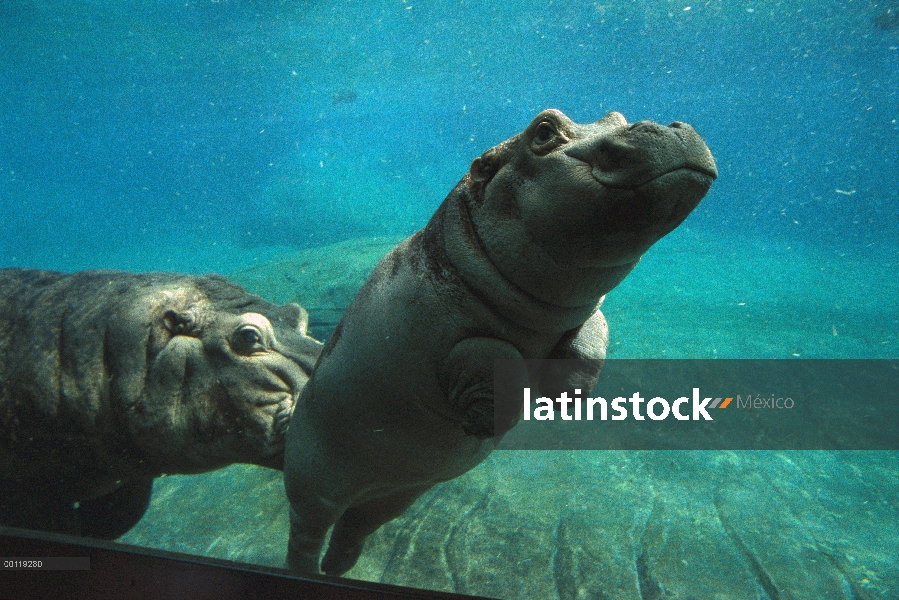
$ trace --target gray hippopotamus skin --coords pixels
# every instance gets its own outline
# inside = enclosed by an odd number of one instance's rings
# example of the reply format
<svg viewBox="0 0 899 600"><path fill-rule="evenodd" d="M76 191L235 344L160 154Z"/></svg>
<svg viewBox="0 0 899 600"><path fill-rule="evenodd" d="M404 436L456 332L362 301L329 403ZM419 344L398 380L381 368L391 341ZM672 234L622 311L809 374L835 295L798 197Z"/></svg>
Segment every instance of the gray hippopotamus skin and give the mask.
<svg viewBox="0 0 899 600"><path fill-rule="evenodd" d="M307 313L297 304L273 305L218 276L194 276L160 273L137 274L109 271L89 271L72 274L38 270L4 269L0 271L0 524L111 539L122 535L141 518L149 503L153 478L162 474L203 472L239 461L283 469L283 442L289 416L321 350L321 343L306 335Z"/></svg>
<svg viewBox="0 0 899 600"><path fill-rule="evenodd" d="M285 486L291 506L287 566L295 572L317 572L325 533L335 525L320 570L339 576L354 565L369 534L404 511L420 495L435 484L461 475L481 462L494 448L493 436L512 425L494 422L493 391L494 359L577 358L584 367L571 372L520 373L520 384L550 389L575 381L589 390L597 380L607 345L607 326L599 307L604 295L621 282L651 245L675 228L695 208L718 174L707 145L690 126L677 122L666 127L650 122L627 123L620 113L611 113L593 124L578 125L557 110L542 111L524 131L476 158L467 174L444 201L425 228L398 245L378 265L352 303L325 348L291 418L285 449Z"/></svg>

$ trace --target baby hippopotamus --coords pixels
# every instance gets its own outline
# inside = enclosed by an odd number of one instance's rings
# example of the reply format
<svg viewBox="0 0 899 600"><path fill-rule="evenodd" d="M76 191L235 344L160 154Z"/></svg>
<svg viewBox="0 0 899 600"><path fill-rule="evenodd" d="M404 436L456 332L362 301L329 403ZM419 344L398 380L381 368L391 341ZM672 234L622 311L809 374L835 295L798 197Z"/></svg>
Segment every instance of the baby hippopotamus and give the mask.
<svg viewBox="0 0 899 600"><path fill-rule="evenodd" d="M404 511L420 495L435 484L459 476L480 463L494 448L494 437L512 424L494 423L494 359L580 358L584 372L568 372L520 373L520 384L551 389L560 382L578 381L589 390L596 382L607 345L607 327L599 306L605 294L621 282L651 245L675 228L695 208L718 174L707 145L691 127L678 121L668 126L642 121L629 125L621 114L613 112L593 124L576 124L556 109L541 112L524 131L475 158L468 173L443 202L425 228L398 245L378 265L345 314L325 348L291 419L285 450L285 483L290 505L291 532L286 563L295 572L317 572L326 532L334 526L320 569L338 576L354 565L369 534Z"/></svg>
<svg viewBox="0 0 899 600"><path fill-rule="evenodd" d="M306 335L308 315L298 304L274 305L215 275L195 276L160 273L136 274L111 271L87 271L74 274L24 269L1 269L0 274L0 524L111 539L122 535L140 519L149 504L153 478L162 474L203 472L238 462L282 469L284 436L291 413L321 350L321 343Z"/></svg>

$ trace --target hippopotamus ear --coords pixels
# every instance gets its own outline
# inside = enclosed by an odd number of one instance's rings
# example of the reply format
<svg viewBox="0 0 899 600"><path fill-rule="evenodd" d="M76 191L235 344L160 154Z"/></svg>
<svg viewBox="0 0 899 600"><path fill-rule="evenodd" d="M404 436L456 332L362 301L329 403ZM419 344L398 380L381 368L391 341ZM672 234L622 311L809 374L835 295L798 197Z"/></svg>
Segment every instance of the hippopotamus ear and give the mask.
<svg viewBox="0 0 899 600"><path fill-rule="evenodd" d="M178 310L170 309L163 314L163 324L166 329L174 335L190 335L196 332L198 328L197 318L194 312L190 310L176 311Z"/></svg>
<svg viewBox="0 0 899 600"><path fill-rule="evenodd" d="M513 145L517 143L519 136L514 137L490 149L474 160L470 168L469 175L474 182L487 184L494 176L510 159L512 155L511 149Z"/></svg>
<svg viewBox="0 0 899 600"><path fill-rule="evenodd" d="M285 323L288 327L296 329L301 335L306 335L308 326L308 312L298 304L294 303L289 303L280 307L278 315L278 319Z"/></svg>
<svg viewBox="0 0 899 600"><path fill-rule="evenodd" d="M486 183L490 181L502 165L504 161L501 160L499 148L495 147L487 151L472 162L469 173L473 181L480 183Z"/></svg>
<svg viewBox="0 0 899 600"><path fill-rule="evenodd" d="M489 167L484 161L483 157L479 157L474 160L470 168L470 175L473 181L478 182L483 182L487 181L491 178L493 173L490 173Z"/></svg>

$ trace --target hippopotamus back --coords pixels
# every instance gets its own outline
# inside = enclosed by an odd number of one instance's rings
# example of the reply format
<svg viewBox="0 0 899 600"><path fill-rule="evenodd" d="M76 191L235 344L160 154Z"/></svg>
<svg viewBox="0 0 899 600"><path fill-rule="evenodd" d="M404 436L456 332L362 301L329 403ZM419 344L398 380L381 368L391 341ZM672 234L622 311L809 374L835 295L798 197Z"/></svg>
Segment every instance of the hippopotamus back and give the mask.
<svg viewBox="0 0 899 600"><path fill-rule="evenodd" d="M152 478L165 473L198 473L241 461L279 469L283 467L283 439L289 417L322 346L306 334L307 314L298 304L275 306L216 275L195 276L160 273L136 274L111 271L90 271L73 274L23 269L0 269L0 520L1 524L104 537L118 537L139 520L149 500Z"/></svg>

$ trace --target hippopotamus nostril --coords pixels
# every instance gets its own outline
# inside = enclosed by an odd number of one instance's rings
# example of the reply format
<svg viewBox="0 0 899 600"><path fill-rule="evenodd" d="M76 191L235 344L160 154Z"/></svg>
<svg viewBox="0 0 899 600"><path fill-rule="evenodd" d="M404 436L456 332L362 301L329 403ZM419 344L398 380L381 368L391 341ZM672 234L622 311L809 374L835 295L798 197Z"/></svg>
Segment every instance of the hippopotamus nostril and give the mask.
<svg viewBox="0 0 899 600"><path fill-rule="evenodd" d="M632 124L628 127L628 131L636 131L651 130L655 128L659 127L656 123L646 120L642 120Z"/></svg>

